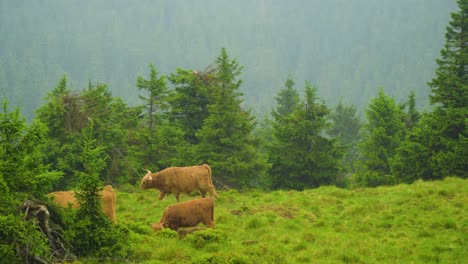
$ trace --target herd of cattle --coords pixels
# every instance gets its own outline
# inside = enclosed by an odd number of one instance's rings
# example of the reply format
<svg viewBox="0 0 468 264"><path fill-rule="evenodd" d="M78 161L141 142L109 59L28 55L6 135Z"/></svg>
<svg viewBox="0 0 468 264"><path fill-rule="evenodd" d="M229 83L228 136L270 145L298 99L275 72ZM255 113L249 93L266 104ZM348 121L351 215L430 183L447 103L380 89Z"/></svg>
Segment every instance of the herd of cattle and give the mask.
<svg viewBox="0 0 468 264"><path fill-rule="evenodd" d="M162 200L166 195L171 193L177 198L177 203L166 207L159 222L152 225L153 230L158 231L164 228L169 228L173 230L177 230L182 227L194 227L201 223L210 228L215 228L214 213L214 198L218 197L212 182L211 173L211 168L205 164L204 165L188 167L171 167L155 173L148 170L146 175L142 179L140 183L140 189L145 190L151 188L159 189L160 193L159 199ZM112 222L117 223L116 216L116 191L109 185L104 187L101 193L102 208L104 213ZM55 203L64 207L72 206L74 209L79 207L74 191L61 191L48 194ZM190 194L192 192L198 190L203 198L194 199L179 204L179 197L180 193ZM211 197L205 198L206 192L209 192Z"/></svg>

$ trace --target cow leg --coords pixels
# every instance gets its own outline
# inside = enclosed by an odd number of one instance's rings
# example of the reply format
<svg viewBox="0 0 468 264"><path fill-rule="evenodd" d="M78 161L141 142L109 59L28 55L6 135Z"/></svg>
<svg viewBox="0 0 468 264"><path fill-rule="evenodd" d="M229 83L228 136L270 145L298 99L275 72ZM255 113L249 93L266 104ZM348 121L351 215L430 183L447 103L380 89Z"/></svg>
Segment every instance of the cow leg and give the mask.
<svg viewBox="0 0 468 264"><path fill-rule="evenodd" d="M174 195L177 200L177 202L180 202L179 197L180 193L178 192L174 192Z"/></svg>
<svg viewBox="0 0 468 264"><path fill-rule="evenodd" d="M161 192L159 198L159 200L161 200L165 197L166 193L165 192Z"/></svg>

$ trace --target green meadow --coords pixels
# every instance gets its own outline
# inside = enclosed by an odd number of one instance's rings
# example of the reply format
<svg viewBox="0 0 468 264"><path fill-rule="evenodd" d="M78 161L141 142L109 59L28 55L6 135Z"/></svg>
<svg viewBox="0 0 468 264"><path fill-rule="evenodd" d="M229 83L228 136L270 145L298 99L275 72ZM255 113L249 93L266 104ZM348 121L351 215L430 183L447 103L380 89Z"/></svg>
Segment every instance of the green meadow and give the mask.
<svg viewBox="0 0 468 264"><path fill-rule="evenodd" d="M447 178L442 181L425 182L420 181L407 185L349 190L332 187L324 187L302 191L277 191L267 192L256 190L217 190L220 197L216 201L215 213L216 229L204 229L184 236L168 229L156 233L151 230L150 223L158 222L165 207L177 201L171 194L162 201L157 200L159 192L153 189L144 191L128 186L119 189L117 214L119 225L129 232L128 244L133 251L133 258L121 261L140 263L465 263L468 258L467 234L468 224L466 213L468 201L468 181L456 178ZM196 198L196 196L182 196L181 201Z"/></svg>

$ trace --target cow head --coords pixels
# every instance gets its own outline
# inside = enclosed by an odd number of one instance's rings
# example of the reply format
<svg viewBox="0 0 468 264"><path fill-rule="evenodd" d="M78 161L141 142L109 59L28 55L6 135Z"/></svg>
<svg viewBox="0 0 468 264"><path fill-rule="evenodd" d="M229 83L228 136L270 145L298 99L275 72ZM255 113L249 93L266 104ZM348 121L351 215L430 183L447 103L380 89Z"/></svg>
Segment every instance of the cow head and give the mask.
<svg viewBox="0 0 468 264"><path fill-rule="evenodd" d="M164 227L162 223L155 223L151 225L153 226L152 227L153 231L157 232L163 229Z"/></svg>
<svg viewBox="0 0 468 264"><path fill-rule="evenodd" d="M143 190L147 189L152 187L153 183L152 180L153 180L151 171L147 170L146 169L147 173L142 179L140 184L140 188Z"/></svg>

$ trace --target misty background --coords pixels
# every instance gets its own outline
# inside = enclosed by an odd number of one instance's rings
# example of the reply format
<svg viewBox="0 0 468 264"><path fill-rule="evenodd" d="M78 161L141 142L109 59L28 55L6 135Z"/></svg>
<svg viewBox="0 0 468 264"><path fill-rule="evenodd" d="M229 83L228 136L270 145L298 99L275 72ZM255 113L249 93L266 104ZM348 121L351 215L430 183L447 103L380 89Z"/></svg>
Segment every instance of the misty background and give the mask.
<svg viewBox="0 0 468 264"><path fill-rule="evenodd" d="M450 19L450 13L456 10L456 0L297 0L293 1L275 0L248 0L236 1L220 0L136 1L84 0L78 1L46 0L42 1L0 0L0 96L7 98L12 105L20 107L26 117L31 118L49 91L56 86L60 78L65 74L72 89L85 89L89 83L107 83L114 96L120 96L129 104L140 104L135 80L139 76L147 77L149 72L148 64L153 63L161 74L173 74L177 68L203 70L214 62L222 47L244 67L242 91L245 95L244 105L260 116L271 111L275 104L275 97L289 75L295 80L297 89L302 90L306 79L318 87L318 93L331 108L341 99L346 103L357 105L359 110L365 108L371 97L376 96L380 87L400 102L406 100L410 90L415 90L418 108L428 108L429 87L425 84L433 78L439 52L444 43L445 29Z"/></svg>

